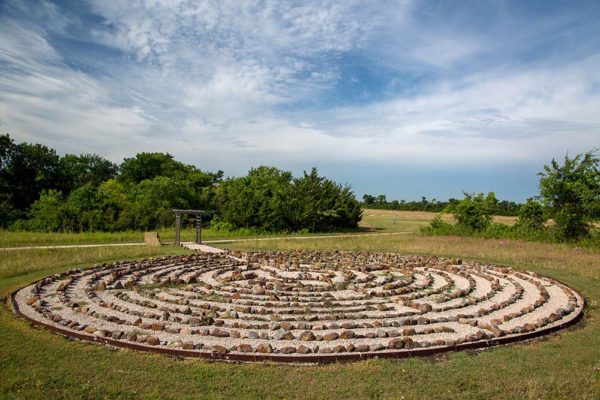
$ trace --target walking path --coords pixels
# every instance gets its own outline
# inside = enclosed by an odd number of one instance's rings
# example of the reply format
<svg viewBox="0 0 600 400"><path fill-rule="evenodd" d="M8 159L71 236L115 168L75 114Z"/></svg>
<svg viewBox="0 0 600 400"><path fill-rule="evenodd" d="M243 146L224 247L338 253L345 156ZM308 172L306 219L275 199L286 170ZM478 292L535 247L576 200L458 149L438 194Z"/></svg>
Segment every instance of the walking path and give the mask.
<svg viewBox="0 0 600 400"><path fill-rule="evenodd" d="M360 237L376 236L405 235L414 233L412 232L387 232L385 233L348 234L310 236L295 236L273 237L249 238L223 239L202 241L205 244L213 244L230 243L248 241L292 240L303 240L318 239L337 238ZM0 247L0 251L28 250L45 249L85 248L135 246L143 246L147 244L141 242L136 243L120 243L98 244L62 245L48 245L32 246L10 247ZM194 250L206 251L209 249L214 249L214 247L199 245L192 242L183 242L184 247ZM197 248L188 247L188 245L201 246Z"/></svg>

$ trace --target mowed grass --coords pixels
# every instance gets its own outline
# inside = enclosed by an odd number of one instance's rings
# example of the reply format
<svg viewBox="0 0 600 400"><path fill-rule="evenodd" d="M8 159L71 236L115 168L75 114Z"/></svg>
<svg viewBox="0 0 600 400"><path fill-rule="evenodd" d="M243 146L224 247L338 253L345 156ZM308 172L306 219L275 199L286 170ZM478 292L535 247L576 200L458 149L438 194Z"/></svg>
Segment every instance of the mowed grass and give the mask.
<svg viewBox="0 0 600 400"><path fill-rule="evenodd" d="M46 233L42 232L13 232L5 230L0 230L0 248L5 247L41 246L62 245L95 244L118 243L138 243L144 241L144 232L136 231L110 232L59 233L55 232ZM237 232L222 232L204 228L202 232L202 240L208 240L245 237L253 236L248 234L244 235ZM161 228L158 232L163 243L170 243L174 242L175 236L175 230L173 226L172 228ZM181 241L191 241L195 240L195 229L191 227L186 227L181 229Z"/></svg>
<svg viewBox="0 0 600 400"><path fill-rule="evenodd" d="M277 365L268 363L236 364L189 359L179 359L73 341L34 327L14 316L7 306L0 308L0 398L39 399L69 398L88 399L119 398L131 399L144 398L169 399L203 398L394 399L600 399L600 319L598 309L600 297L600 252L566 245L472 238L444 237L425 237L418 235L391 236L242 242L227 244L231 249L250 250L327 249L332 250L387 251L408 254L433 254L502 264L535 271L559 279L580 291L588 301L585 320L580 326L543 339L477 352L461 352L428 359L380 360L318 366ZM38 278L73 267L126 258L137 258L184 252L171 246L157 248L142 247L40 250L0 252L0 295L6 301L11 291Z"/></svg>
<svg viewBox="0 0 600 400"><path fill-rule="evenodd" d="M48 246L55 245L97 244L116 243L132 243L143 242L143 232L137 231L111 232L54 233L32 232L13 232L0 229L0 247ZM363 209L363 217L358 229L343 233L408 232L418 233L421 227L425 226L438 214L432 212L404 211ZM298 236L294 233L282 234L257 235L250 232L237 231L231 232L216 231L205 227L202 232L203 240L237 239L250 237L289 236ZM174 227L158 229L162 243L169 243L174 242L175 236L175 231ZM195 237L194 227L188 226L181 229L181 241L193 241ZM493 221L511 225L516 221L515 217L496 216ZM449 222L454 220L450 214L441 214L443 219ZM302 234L302 236L320 236L324 234Z"/></svg>

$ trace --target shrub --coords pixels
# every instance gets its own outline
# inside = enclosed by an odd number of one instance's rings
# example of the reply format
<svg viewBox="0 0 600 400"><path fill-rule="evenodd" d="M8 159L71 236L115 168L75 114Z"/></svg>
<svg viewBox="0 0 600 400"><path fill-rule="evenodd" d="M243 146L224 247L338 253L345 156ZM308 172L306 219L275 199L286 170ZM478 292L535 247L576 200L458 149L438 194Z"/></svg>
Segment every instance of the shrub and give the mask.
<svg viewBox="0 0 600 400"><path fill-rule="evenodd" d="M486 195L482 193L477 195L465 193L465 198L452 207L451 211L456 219L459 226L476 231L482 231L486 229L491 222L498 201L492 191Z"/></svg>
<svg viewBox="0 0 600 400"><path fill-rule="evenodd" d="M518 219L516 225L520 228L531 230L540 230L544 228L544 224L546 221L546 219L543 206L538 202L530 197L521 207L518 214Z"/></svg>
<svg viewBox="0 0 600 400"><path fill-rule="evenodd" d="M584 154L580 154L571 159L567 154L564 160L564 164L560 165L553 159L550 165L544 166L544 172L540 173L540 196L543 202L549 209L552 217L556 224L556 231L559 239L564 240L578 239L589 234L592 221L600 217L600 158L591 151Z"/></svg>

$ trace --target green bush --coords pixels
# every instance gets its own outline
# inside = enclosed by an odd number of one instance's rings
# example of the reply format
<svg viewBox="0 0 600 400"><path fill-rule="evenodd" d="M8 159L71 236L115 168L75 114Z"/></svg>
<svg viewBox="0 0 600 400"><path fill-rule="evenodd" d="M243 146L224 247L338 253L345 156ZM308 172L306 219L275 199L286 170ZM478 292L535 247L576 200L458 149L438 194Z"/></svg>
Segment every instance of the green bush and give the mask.
<svg viewBox="0 0 600 400"><path fill-rule="evenodd" d="M486 195L479 193L478 195L465 193L465 198L451 207L450 211L454 216L459 226L463 228L470 229L474 231L483 231L489 226L492 220L496 206L498 202L493 192L491 192Z"/></svg>
<svg viewBox="0 0 600 400"><path fill-rule="evenodd" d="M564 164L560 165L554 160L548 165L544 166L544 172L540 173L540 196L543 202L549 209L552 217L556 224L557 237L562 240L574 240L588 235L593 221L600 219L600 158L591 151L584 154L580 154L571 159L567 154L564 160Z"/></svg>
<svg viewBox="0 0 600 400"><path fill-rule="evenodd" d="M545 213L543 207L540 203L530 197L521 207L518 214L518 219L516 224L519 228L527 230L539 230L544 229L544 225L546 221Z"/></svg>

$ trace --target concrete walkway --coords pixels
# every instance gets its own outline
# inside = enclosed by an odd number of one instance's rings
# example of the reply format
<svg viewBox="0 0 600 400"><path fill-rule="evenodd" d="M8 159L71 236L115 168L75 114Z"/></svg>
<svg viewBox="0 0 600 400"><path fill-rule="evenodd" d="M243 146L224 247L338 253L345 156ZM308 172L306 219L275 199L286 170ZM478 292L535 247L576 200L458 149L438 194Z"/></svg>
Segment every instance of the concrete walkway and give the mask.
<svg viewBox="0 0 600 400"><path fill-rule="evenodd" d="M403 235L410 235L414 232L387 232L385 233L346 234L330 235L306 236L260 237L262 238L239 238L212 240L203 241L203 244L211 244L230 243L250 241L292 240L304 240L319 239L342 238L378 236ZM57 249L80 248L114 247L133 246L143 246L147 244L140 242L138 243L111 243L107 244L53 245L28 246L14 247L0 247L0 251L30 250L43 249ZM182 245L187 244L198 246L204 245L198 245L192 242L182 242ZM204 246L208 252L215 252L208 249L217 249L209 246ZM206 251L201 248L197 248L199 249L183 246L195 250Z"/></svg>
<svg viewBox="0 0 600 400"><path fill-rule="evenodd" d="M199 251L206 253L223 253L226 251L224 250L219 248L213 247L203 244L199 244L192 242L181 242L180 246L190 250Z"/></svg>

